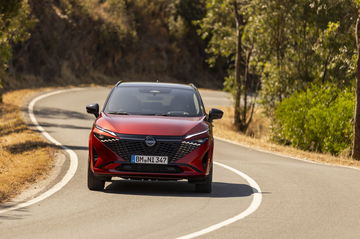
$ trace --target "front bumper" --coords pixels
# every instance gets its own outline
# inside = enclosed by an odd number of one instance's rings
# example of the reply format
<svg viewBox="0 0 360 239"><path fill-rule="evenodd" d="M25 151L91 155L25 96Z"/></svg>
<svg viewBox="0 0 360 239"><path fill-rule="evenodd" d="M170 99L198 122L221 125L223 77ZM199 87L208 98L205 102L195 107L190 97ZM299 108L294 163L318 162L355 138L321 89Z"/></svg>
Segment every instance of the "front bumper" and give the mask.
<svg viewBox="0 0 360 239"><path fill-rule="evenodd" d="M212 161L212 157L213 139L211 138L194 150L185 154L182 158L177 157L172 161L165 165L139 164L134 164L125 159L112 150L91 133L89 141L89 157L91 169L96 176L117 177L127 178L158 179L172 180L201 178L209 174L209 166Z"/></svg>

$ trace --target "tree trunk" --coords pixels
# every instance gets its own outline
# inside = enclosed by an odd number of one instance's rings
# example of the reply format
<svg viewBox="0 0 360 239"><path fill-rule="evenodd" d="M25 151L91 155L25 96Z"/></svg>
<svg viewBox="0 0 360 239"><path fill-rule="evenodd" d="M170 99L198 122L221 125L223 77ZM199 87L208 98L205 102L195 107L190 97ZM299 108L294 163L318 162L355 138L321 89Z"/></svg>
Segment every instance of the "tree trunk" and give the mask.
<svg viewBox="0 0 360 239"><path fill-rule="evenodd" d="M234 123L236 128L241 131L242 130L241 109L241 91L242 87L241 80L241 74L240 70L241 66L241 61L242 41L241 43L242 32L240 24L237 21L237 42L236 51L235 72L235 77L236 87L235 102Z"/></svg>
<svg viewBox="0 0 360 239"><path fill-rule="evenodd" d="M248 104L247 100L248 92L247 83L248 85L248 78L249 72L248 74L249 66L249 61L250 53L248 52L244 55L246 55L245 60L245 70L244 74L243 91L243 119L242 119L244 123L244 128L243 130L245 134L248 127L248 125L246 124L247 118L247 113L248 109L247 108Z"/></svg>
<svg viewBox="0 0 360 239"><path fill-rule="evenodd" d="M0 104L4 103L3 102L3 89L1 84L1 80L0 83Z"/></svg>
<svg viewBox="0 0 360 239"><path fill-rule="evenodd" d="M358 56L357 64L356 83L356 98L355 107L354 126L353 149L352 153L352 157L353 159L360 160L360 16L359 14L356 24L356 40Z"/></svg>
<svg viewBox="0 0 360 239"><path fill-rule="evenodd" d="M240 6L238 6L238 2L235 0L233 2L235 20L236 22L236 36L237 40L236 47L235 73L235 84L236 84L235 88L236 92L235 95L234 118L234 124L237 130L244 132L246 131L244 123L245 122L242 118L241 105L241 97L243 92L243 86L241 78L241 64L242 42L242 37L245 23L244 21L244 17L241 13Z"/></svg>
<svg viewBox="0 0 360 239"><path fill-rule="evenodd" d="M253 50L253 43L250 48L247 51L245 61L244 84L243 82L244 88L243 93L244 95L243 100L244 98L243 113L243 131L245 134L248 128L248 127L252 120L253 112L254 112L251 108L252 103L250 103L250 108L247 106L249 106L248 97L249 74L249 67ZM250 113L250 117L249 115Z"/></svg>

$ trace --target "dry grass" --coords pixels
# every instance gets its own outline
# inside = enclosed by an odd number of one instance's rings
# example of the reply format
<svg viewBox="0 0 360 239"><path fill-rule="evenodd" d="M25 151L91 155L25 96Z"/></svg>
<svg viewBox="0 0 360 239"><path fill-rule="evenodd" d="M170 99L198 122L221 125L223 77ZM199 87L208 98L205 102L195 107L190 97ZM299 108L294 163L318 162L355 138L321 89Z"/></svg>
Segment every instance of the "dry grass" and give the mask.
<svg viewBox="0 0 360 239"><path fill-rule="evenodd" d="M89 0L85 1L79 1L79 3L95 21L100 20L117 28L119 32L124 34L128 33L132 31L131 26L131 20L126 13L126 8L124 4L120 2L116 3L114 1L111 5L108 1L100 2L97 0Z"/></svg>
<svg viewBox="0 0 360 239"><path fill-rule="evenodd" d="M24 96L32 94L36 90L18 90L4 95L4 104L0 106L0 202L6 201L15 196L29 185L44 177L48 173L52 166L55 151L54 147L49 144L36 132L32 130L27 126L22 117L22 110Z"/></svg>
<svg viewBox="0 0 360 239"><path fill-rule="evenodd" d="M253 120L248 129L246 135L238 133L235 128L233 124L233 107L224 107L220 106L215 108L221 109L224 113L223 119L214 121L214 132L216 136L224 138L231 140L238 137L243 137L260 142L267 142L270 134L270 120L263 114L261 110L256 110L254 114Z"/></svg>
<svg viewBox="0 0 360 239"><path fill-rule="evenodd" d="M255 113L254 120L248 131L248 135L241 134L236 131L232 124L233 120L233 112L232 107L216 107L224 111L224 116L222 120L215 121L214 126L214 135L221 138L226 139L237 142L243 145L249 146L260 149L276 152L281 154L295 157L310 160L316 162L325 163L334 165L338 165L355 167L360 168L360 162L346 157L337 157L330 155L326 154L314 153L300 150L292 147L275 144L269 141L269 136L270 132L269 130L270 122L262 112L258 111Z"/></svg>

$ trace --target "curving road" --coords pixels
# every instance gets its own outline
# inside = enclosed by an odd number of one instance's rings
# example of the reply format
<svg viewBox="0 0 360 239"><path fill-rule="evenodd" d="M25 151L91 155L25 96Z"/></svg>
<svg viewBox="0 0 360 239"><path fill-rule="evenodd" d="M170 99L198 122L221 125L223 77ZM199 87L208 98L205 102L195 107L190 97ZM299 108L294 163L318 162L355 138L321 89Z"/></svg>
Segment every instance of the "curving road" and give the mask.
<svg viewBox="0 0 360 239"><path fill-rule="evenodd" d="M84 113L85 104L96 102L103 103L109 90L105 88L86 88L78 91L71 91L47 97L39 101L35 106L35 116L48 133L58 141L75 151L79 159L79 167L70 182L58 192L40 202L28 207L0 214L0 238L153 238L175 238L198 231L237 215L248 208L254 197L254 190L242 177L222 167L216 166L214 170L214 187L212 195L193 193L193 186L185 182L134 182L119 180L107 184L105 192L90 192L86 186L87 138L94 118ZM250 216L202 236L202 238L360 238L360 170L315 164L261 152L222 141L216 140L215 160L239 170L252 177L261 187L263 200L259 209ZM216 100L216 93L204 91L203 97L207 106L214 104L229 104L229 100L224 99L225 95L218 95L222 100ZM67 169L70 163L66 160L62 168Z"/></svg>

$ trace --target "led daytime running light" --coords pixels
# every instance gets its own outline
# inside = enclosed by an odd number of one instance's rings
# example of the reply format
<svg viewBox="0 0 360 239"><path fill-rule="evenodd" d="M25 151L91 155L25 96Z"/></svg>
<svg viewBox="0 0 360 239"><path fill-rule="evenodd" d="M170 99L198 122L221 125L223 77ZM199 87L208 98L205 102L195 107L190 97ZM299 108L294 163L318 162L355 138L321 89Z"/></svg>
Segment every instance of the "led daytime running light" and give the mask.
<svg viewBox="0 0 360 239"><path fill-rule="evenodd" d="M101 131L105 132L113 136L117 137L116 133L113 132L109 130L103 128L97 125L94 126Z"/></svg>
<svg viewBox="0 0 360 239"><path fill-rule="evenodd" d="M204 130L206 131L203 131L196 133L185 136L185 139L189 139L194 137L200 135L207 133L208 133L209 130Z"/></svg>

